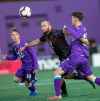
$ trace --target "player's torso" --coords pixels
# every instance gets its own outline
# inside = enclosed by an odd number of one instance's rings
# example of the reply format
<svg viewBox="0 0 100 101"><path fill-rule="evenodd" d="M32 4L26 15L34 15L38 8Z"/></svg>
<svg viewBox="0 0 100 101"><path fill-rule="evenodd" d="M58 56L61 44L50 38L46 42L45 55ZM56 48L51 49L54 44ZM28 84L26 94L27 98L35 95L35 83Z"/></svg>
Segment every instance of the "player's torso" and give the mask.
<svg viewBox="0 0 100 101"><path fill-rule="evenodd" d="M69 44L68 46L66 39L65 41L65 37L63 33L59 30L53 30L48 36L47 34L47 39L50 46L52 47L56 54L59 58L61 60L65 59L68 55L69 53Z"/></svg>
<svg viewBox="0 0 100 101"><path fill-rule="evenodd" d="M19 58L21 59L22 63L22 67L29 68L33 67L34 65L34 61L36 57L34 57L32 52L33 52L31 48L28 48L26 49L22 52L18 51L22 46L23 48L24 43L20 43L20 44L15 45L14 49L15 47L15 51Z"/></svg>
<svg viewBox="0 0 100 101"><path fill-rule="evenodd" d="M89 46L85 44L80 41L80 37L79 39L77 39L74 37L72 37L71 42L71 53L80 54L82 54L88 57L89 55ZM81 38L88 38L87 35L87 31L83 29L85 29L85 27L83 26L79 27L78 29L73 27L73 30L77 31L82 30L81 35L82 33Z"/></svg>

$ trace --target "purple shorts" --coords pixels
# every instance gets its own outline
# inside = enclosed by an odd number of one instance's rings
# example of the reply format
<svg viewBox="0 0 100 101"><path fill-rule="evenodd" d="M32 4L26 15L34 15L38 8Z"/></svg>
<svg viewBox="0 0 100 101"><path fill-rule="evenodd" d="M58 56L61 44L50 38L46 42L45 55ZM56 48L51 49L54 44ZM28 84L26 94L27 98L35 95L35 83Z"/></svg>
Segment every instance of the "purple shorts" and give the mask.
<svg viewBox="0 0 100 101"><path fill-rule="evenodd" d="M27 69L21 68L19 69L18 69L15 75L17 75L15 76L22 79L22 81L28 80L35 79L35 73L33 69L25 70Z"/></svg>
<svg viewBox="0 0 100 101"><path fill-rule="evenodd" d="M80 54L73 54L75 53L72 54L66 59L62 62L61 62L60 66L64 71L64 72L68 74L73 73L73 72L78 70L78 71L82 72L85 76L88 76L92 74L92 71L90 66L88 62L88 57L87 59L84 55Z"/></svg>

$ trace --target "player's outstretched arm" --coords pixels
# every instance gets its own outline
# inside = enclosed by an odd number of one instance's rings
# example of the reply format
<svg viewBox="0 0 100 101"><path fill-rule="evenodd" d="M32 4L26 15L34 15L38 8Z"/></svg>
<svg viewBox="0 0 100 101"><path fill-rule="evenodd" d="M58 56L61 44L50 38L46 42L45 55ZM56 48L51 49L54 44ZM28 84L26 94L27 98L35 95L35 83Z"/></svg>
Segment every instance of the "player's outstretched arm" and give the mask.
<svg viewBox="0 0 100 101"><path fill-rule="evenodd" d="M28 43L25 43L25 46L21 48L20 47L20 51L24 51L26 48L36 46L40 44L41 44L43 43L39 40L41 39L36 39Z"/></svg>
<svg viewBox="0 0 100 101"><path fill-rule="evenodd" d="M36 39L32 41L26 44L28 45L25 46L30 47L36 46L43 43L39 40L41 39Z"/></svg>

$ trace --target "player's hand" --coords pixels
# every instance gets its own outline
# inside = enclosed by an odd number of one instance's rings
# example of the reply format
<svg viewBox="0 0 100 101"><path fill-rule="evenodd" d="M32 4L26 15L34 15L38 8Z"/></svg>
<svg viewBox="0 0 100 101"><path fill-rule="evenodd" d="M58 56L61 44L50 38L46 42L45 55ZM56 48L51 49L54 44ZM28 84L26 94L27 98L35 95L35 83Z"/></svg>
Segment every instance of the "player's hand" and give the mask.
<svg viewBox="0 0 100 101"><path fill-rule="evenodd" d="M68 36L67 27L65 24L63 27L63 32L66 36L67 34Z"/></svg>

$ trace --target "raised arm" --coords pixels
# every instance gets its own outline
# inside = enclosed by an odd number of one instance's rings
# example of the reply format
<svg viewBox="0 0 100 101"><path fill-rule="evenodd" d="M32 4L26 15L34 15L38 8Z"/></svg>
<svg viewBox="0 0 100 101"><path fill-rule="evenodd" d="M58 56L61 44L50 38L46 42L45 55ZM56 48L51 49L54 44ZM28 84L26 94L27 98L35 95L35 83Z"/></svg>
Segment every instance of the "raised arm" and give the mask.
<svg viewBox="0 0 100 101"><path fill-rule="evenodd" d="M19 50L22 51L29 47L31 47L39 45L44 43L45 41L46 43L46 36L42 36L40 39L36 39L30 42L25 44L26 45Z"/></svg>
<svg viewBox="0 0 100 101"><path fill-rule="evenodd" d="M36 39L28 43L24 43L26 44L24 46L20 48L20 51L24 51L26 48L36 46L42 43L40 40L41 39Z"/></svg>
<svg viewBox="0 0 100 101"><path fill-rule="evenodd" d="M39 45L44 43L45 41L46 43L47 38L44 34L41 38L37 39L34 40L26 44L27 47L30 47Z"/></svg>

